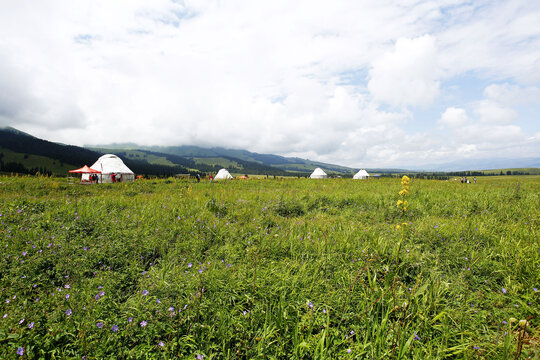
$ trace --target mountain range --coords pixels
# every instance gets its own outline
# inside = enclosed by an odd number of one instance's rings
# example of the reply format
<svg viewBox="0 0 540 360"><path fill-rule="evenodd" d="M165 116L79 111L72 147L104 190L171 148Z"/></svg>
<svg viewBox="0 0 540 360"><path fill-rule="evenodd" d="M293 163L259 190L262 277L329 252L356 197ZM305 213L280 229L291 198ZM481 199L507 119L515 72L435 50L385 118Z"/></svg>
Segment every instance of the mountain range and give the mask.
<svg viewBox="0 0 540 360"><path fill-rule="evenodd" d="M169 176L181 173L215 173L221 168L227 168L231 173L285 176L306 176L318 167L333 175L350 176L360 169L303 159L270 154L261 154L245 150L227 149L222 147L204 148L196 146L142 146L132 143L97 145L81 147L47 141L10 127L0 128L0 171L9 172L33 173L38 172L65 176L68 170L78 168L85 164L92 165L102 154L113 153L121 157L129 168L138 174ZM529 168L540 168L540 158L507 159L502 158L462 160L438 164L411 166L406 169L372 168L366 170L371 173L440 172L498 169Z"/></svg>

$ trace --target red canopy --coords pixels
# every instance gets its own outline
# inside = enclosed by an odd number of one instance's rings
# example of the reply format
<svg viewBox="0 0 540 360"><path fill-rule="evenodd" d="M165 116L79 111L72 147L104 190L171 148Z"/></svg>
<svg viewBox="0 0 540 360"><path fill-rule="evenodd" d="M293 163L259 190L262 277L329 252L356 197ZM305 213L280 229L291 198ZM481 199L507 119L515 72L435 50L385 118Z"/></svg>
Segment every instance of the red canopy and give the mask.
<svg viewBox="0 0 540 360"><path fill-rule="evenodd" d="M89 168L86 164L85 166L79 169L73 170L69 170L69 173L101 173L101 171L96 170Z"/></svg>

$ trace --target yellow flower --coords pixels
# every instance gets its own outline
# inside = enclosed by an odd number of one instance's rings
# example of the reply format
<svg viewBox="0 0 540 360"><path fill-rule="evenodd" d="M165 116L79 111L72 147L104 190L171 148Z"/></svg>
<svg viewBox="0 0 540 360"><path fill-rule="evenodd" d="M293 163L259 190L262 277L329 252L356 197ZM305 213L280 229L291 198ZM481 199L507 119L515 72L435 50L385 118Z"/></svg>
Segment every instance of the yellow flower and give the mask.
<svg viewBox="0 0 540 360"><path fill-rule="evenodd" d="M399 195L403 195L402 196L407 194L409 193L408 189L402 189L399 193Z"/></svg>
<svg viewBox="0 0 540 360"><path fill-rule="evenodd" d="M399 206L404 203L403 202L402 200L398 200L397 202L397 206Z"/></svg>

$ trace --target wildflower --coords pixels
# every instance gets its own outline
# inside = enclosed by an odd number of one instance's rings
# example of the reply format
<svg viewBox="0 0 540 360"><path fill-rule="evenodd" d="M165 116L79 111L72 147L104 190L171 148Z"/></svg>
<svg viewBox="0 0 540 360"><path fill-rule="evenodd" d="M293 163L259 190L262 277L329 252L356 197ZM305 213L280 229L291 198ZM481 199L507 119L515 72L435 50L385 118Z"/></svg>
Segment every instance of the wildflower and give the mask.
<svg viewBox="0 0 540 360"><path fill-rule="evenodd" d="M202 354L198 354L196 359L199 360L203 360L204 356Z"/></svg>
<svg viewBox="0 0 540 360"><path fill-rule="evenodd" d="M143 290L142 294L145 296L148 295L149 292L147 290Z"/></svg>
<svg viewBox="0 0 540 360"><path fill-rule="evenodd" d="M503 286L502 291L505 295L507 292L507 291Z"/></svg>
<svg viewBox="0 0 540 360"><path fill-rule="evenodd" d="M529 326L529 322L526 320L520 320L519 322L519 326L524 329L528 326Z"/></svg>
<svg viewBox="0 0 540 360"><path fill-rule="evenodd" d="M96 325L97 327L101 329L103 326L103 322L98 322Z"/></svg>
<svg viewBox="0 0 540 360"><path fill-rule="evenodd" d="M168 311L173 312L174 311L174 307L170 307L169 306Z"/></svg>
<svg viewBox="0 0 540 360"><path fill-rule="evenodd" d="M308 306L312 309L313 309L313 303L311 302L309 302Z"/></svg>
<svg viewBox="0 0 540 360"><path fill-rule="evenodd" d="M32 329L34 326L34 322L31 322L28 326L29 329Z"/></svg>
<svg viewBox="0 0 540 360"><path fill-rule="evenodd" d="M147 324L147 322L143 320L140 324L141 327L145 327Z"/></svg>
<svg viewBox="0 0 540 360"><path fill-rule="evenodd" d="M414 332L414 339L418 341L420 341L420 338L418 336L416 332Z"/></svg>
<svg viewBox="0 0 540 360"><path fill-rule="evenodd" d="M23 347L19 347L17 350L17 354L20 356L22 356L24 353L24 349Z"/></svg>
<svg viewBox="0 0 540 360"><path fill-rule="evenodd" d="M132 316L131 318L130 316L128 319L128 322L130 322L130 324L133 320Z"/></svg>
<svg viewBox="0 0 540 360"><path fill-rule="evenodd" d="M117 332L119 328L118 329L118 325L113 325L111 329L113 332Z"/></svg>
<svg viewBox="0 0 540 360"><path fill-rule="evenodd" d="M68 284L67 283L64 287L64 288L69 289L70 289L70 285Z"/></svg>
<svg viewBox="0 0 540 360"><path fill-rule="evenodd" d="M164 341L160 341L158 344L158 346L163 347L166 345L162 342Z"/></svg>
<svg viewBox="0 0 540 360"><path fill-rule="evenodd" d="M3 316L4 320L8 315L6 312Z"/></svg>
<svg viewBox="0 0 540 360"><path fill-rule="evenodd" d="M534 292L538 292L538 289L534 287L533 288Z"/></svg>
<svg viewBox="0 0 540 360"><path fill-rule="evenodd" d="M194 265L192 263L188 263L188 268L190 268Z"/></svg>
<svg viewBox="0 0 540 360"><path fill-rule="evenodd" d="M201 273L203 272L202 268L199 268L198 272Z"/></svg>
<svg viewBox="0 0 540 360"><path fill-rule="evenodd" d="M156 303L160 304L161 302L159 298L157 298L156 301Z"/></svg>
<svg viewBox="0 0 540 360"><path fill-rule="evenodd" d="M66 294L65 298L67 299L65 300L69 300L70 296L70 294Z"/></svg>
<svg viewBox="0 0 540 360"><path fill-rule="evenodd" d="M349 347L347 350L347 353L351 354L349 353L351 353L351 349Z"/></svg>
<svg viewBox="0 0 540 360"><path fill-rule="evenodd" d="M20 320L19 323L20 325L26 320L24 318Z"/></svg>

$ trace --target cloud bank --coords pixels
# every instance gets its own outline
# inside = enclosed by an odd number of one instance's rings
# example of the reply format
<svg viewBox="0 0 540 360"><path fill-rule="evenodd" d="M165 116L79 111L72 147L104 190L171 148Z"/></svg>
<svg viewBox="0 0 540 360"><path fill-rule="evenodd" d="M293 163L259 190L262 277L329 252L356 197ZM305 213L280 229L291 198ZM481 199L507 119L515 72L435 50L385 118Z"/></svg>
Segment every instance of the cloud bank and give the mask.
<svg viewBox="0 0 540 360"><path fill-rule="evenodd" d="M540 30L535 19L540 18L540 6L530 1L394 1L364 2L280 1L257 2L243 1L136 1L95 1L5 2L0 5L0 125L9 125L50 140L81 145L131 141L147 145L182 145L221 146L303 157L357 167L407 166L470 157L510 156L521 157L540 156L537 115L540 108Z"/></svg>

